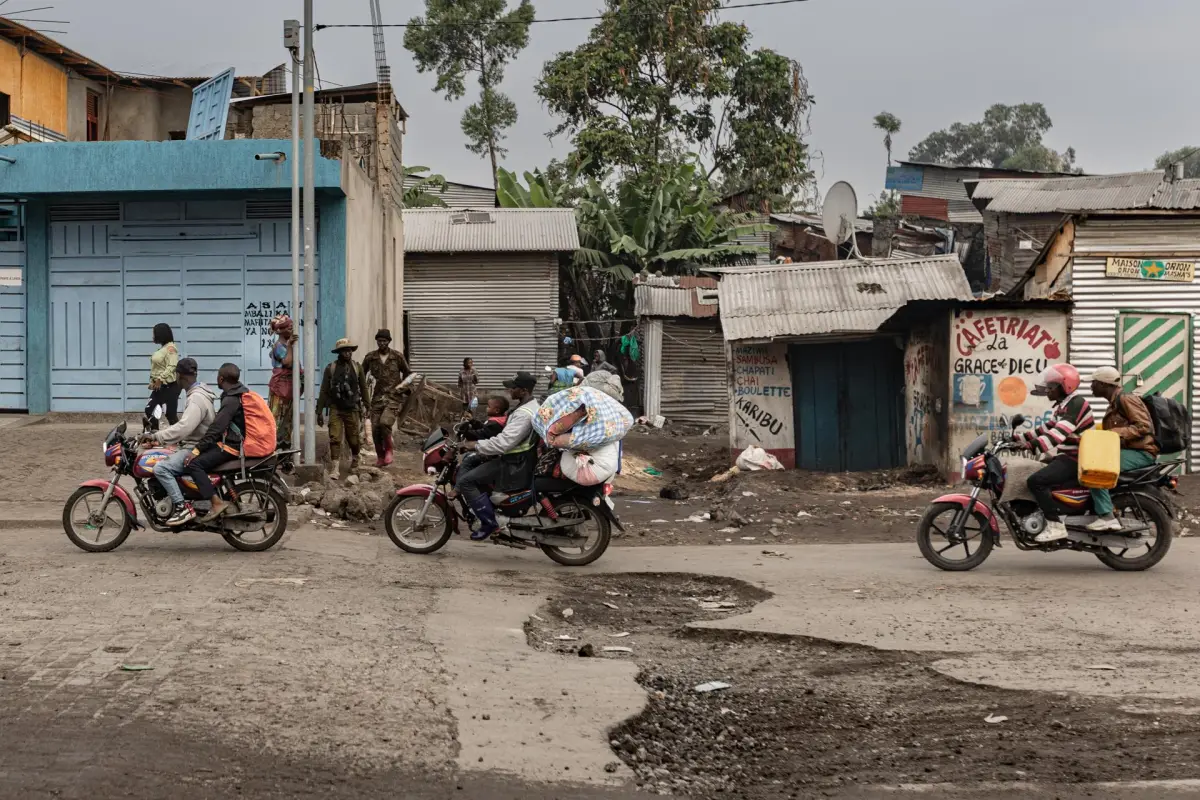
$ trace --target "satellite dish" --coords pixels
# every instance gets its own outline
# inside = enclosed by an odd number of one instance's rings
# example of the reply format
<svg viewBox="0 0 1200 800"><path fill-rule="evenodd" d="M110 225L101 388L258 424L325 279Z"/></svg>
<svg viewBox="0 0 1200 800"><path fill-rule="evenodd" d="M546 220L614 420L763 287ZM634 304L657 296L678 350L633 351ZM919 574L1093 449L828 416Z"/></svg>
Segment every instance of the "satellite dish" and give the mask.
<svg viewBox="0 0 1200 800"><path fill-rule="evenodd" d="M830 187L825 199L822 212L823 224L826 237L839 246L853 239L857 215L857 198L854 189L848 182L840 181Z"/></svg>

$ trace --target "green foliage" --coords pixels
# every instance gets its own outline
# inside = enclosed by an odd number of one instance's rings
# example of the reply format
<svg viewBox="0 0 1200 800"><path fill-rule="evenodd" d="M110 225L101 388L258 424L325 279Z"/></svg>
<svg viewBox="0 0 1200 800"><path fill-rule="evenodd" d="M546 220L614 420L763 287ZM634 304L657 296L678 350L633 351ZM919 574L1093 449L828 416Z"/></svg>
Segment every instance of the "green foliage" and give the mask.
<svg viewBox="0 0 1200 800"><path fill-rule="evenodd" d="M552 161L545 172L539 169L524 172L525 185L521 184L520 178L516 174L501 167L497 171L497 193L500 206L504 208L563 208L573 206L583 193L580 183L581 170L578 166L572 169L558 161Z"/></svg>
<svg viewBox="0 0 1200 800"><path fill-rule="evenodd" d="M892 152L893 136L901 130L901 120L895 115L885 111L876 115L873 120L873 126L885 132L884 142L888 159L888 164L890 167L892 160Z"/></svg>
<svg viewBox="0 0 1200 800"><path fill-rule="evenodd" d="M426 16L411 18L404 39L404 47L412 52L419 72L435 72L438 77L436 89L449 100L457 100L465 96L467 75L476 75L480 91L480 99L465 111L462 121L462 129L468 140L467 149L479 155L488 154L495 174L498 156L505 152L499 143L505 138L503 132L517 122L516 105L497 88L503 79L505 67L528 45L530 24L535 16L531 0L521 0L516 8L509 11L505 0L426 0Z"/></svg>
<svg viewBox="0 0 1200 800"><path fill-rule="evenodd" d="M740 23L716 21L720 0L606 0L603 16L584 44L547 62L536 90L551 112L562 120L553 133L569 135L578 154L587 162L589 177L645 178L652 180L689 161L692 153L701 152L712 162L707 175L735 181L756 199L782 193L790 195L811 177L802 135L812 100L799 64L769 50L750 51L748 29Z"/></svg>
<svg viewBox="0 0 1200 800"><path fill-rule="evenodd" d="M402 201L405 208L447 207L445 202L436 195L444 193L446 186L446 180L440 174L424 175L430 168L425 166L405 166L404 171L405 184Z"/></svg>
<svg viewBox="0 0 1200 800"><path fill-rule="evenodd" d="M972 166L1020 169L1028 168L1044 171L1072 171L1075 151L1059 155L1043 145L1042 138L1053 125L1043 103L1027 103L1014 106L997 104L987 109L981 121L970 123L955 123L947 129L931 133L909 152L909 160L957 166ZM1033 163L1034 167L1010 166Z"/></svg>
<svg viewBox="0 0 1200 800"><path fill-rule="evenodd" d="M1173 164L1180 161L1184 161L1184 178L1200 178L1200 148L1194 147L1184 147L1176 150L1168 151L1157 158L1154 164L1154 169L1169 170Z"/></svg>
<svg viewBox="0 0 1200 800"><path fill-rule="evenodd" d="M880 195L877 201L869 206L864 212L865 218L876 219L898 217L901 213L901 194L897 191L885 189Z"/></svg>

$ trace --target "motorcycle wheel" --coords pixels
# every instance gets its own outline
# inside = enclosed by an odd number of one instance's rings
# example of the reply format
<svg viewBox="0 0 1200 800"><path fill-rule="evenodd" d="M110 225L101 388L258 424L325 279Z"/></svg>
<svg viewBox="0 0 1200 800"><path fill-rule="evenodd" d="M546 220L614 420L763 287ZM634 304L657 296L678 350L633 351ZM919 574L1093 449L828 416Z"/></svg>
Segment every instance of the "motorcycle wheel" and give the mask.
<svg viewBox="0 0 1200 800"><path fill-rule="evenodd" d="M90 486L77 489L68 499L64 507L62 519L66 535L74 545L85 551L94 553L111 551L120 546L128 537L132 528L132 522L120 499L113 494L104 509L99 508L105 489ZM106 529L116 531L115 535L102 541L101 537Z"/></svg>
<svg viewBox="0 0 1200 800"><path fill-rule="evenodd" d="M1136 557L1128 557L1129 550L1115 551L1109 548L1096 553L1097 558L1109 568L1119 571L1143 571L1151 568L1161 561L1170 549L1173 533L1173 522L1167 510L1157 502L1143 498L1141 504L1148 522L1154 526L1154 540L1146 549L1143 555ZM1118 513L1118 518L1124 517L1124 512L1129 512L1131 517L1137 514L1138 504L1132 496L1113 497L1115 509Z"/></svg>
<svg viewBox="0 0 1200 800"><path fill-rule="evenodd" d="M227 531L220 533L226 542L237 550L245 552L261 552L271 549L286 533L288 521L287 501L276 487L257 482L244 482L235 486L241 505L251 510L258 509L265 518L265 523L261 529L241 531ZM261 533L261 538L250 538Z"/></svg>
<svg viewBox="0 0 1200 800"><path fill-rule="evenodd" d="M577 555L561 547L541 544L539 546L547 556L557 563L567 566L584 566L592 563L601 557L609 545L611 537L611 523L607 518L590 507L579 503L571 502L559 506L557 510L561 517L579 516L585 518L582 523L570 531L586 537ZM587 532L590 527L592 532Z"/></svg>
<svg viewBox="0 0 1200 800"><path fill-rule="evenodd" d="M934 566L945 571L969 571L983 563L989 556L994 544L992 534L986 517L981 512L972 512L972 519L967 521L965 532L968 538L965 543L953 543L948 540L947 532L954 516L963 507L956 503L935 503L928 508L918 524L918 546L923 557ZM960 559L947 558L945 554L962 550L964 557Z"/></svg>
<svg viewBox="0 0 1200 800"><path fill-rule="evenodd" d="M425 501L425 497L397 495L388 506L384 513L384 522L387 535L395 545L406 552L421 555L433 553L445 546L452 534L450 520L445 510L435 502L431 502L424 521L425 531L414 530L414 522Z"/></svg>

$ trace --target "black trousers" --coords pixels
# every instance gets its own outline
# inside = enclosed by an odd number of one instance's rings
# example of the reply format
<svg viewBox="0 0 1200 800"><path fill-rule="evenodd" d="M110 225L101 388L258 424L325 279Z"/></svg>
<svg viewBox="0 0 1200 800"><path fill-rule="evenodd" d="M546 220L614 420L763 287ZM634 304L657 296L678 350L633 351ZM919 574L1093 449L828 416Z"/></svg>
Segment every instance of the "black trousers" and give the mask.
<svg viewBox="0 0 1200 800"><path fill-rule="evenodd" d="M500 458L492 458L467 471L460 474L456 482L456 489L469 503L473 503L486 491L497 484L501 477L503 465Z"/></svg>
<svg viewBox="0 0 1200 800"><path fill-rule="evenodd" d="M1077 486L1078 462L1074 459L1060 455L1055 458L1042 469L1027 478L1027 485L1048 521L1061 521L1057 507L1051 495L1051 490Z"/></svg>
<svg viewBox="0 0 1200 800"><path fill-rule="evenodd" d="M158 421L152 416L154 408L159 405L165 405L165 417L169 425L174 425L178 420L178 401L181 391L179 383L172 383L161 386L159 389L153 390L145 410L145 417L151 421L151 429L158 430Z"/></svg>
<svg viewBox="0 0 1200 800"><path fill-rule="evenodd" d="M190 475L196 483L197 490L203 500L211 500L215 494L215 489L208 475L209 471L236 458L227 453L219 447L214 447L192 459L186 470L186 474Z"/></svg>

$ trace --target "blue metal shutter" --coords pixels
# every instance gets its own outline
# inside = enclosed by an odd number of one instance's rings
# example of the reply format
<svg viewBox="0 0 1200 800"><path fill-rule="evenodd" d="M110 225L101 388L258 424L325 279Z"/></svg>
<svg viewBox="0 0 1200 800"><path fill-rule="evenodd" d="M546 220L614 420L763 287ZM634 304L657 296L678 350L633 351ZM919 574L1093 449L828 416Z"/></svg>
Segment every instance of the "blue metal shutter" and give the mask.
<svg viewBox="0 0 1200 800"><path fill-rule="evenodd" d="M0 268L22 268L22 280L19 286L0 286L0 409L11 410L23 410L27 408L26 385L26 319L25 312L24 241L0 241Z"/></svg>

